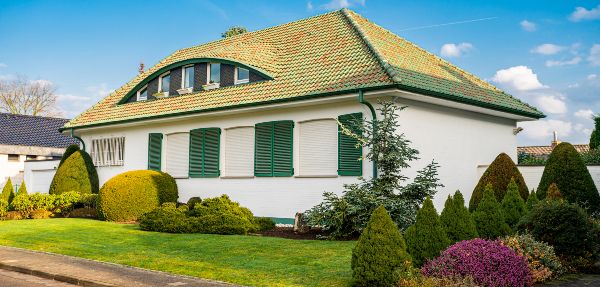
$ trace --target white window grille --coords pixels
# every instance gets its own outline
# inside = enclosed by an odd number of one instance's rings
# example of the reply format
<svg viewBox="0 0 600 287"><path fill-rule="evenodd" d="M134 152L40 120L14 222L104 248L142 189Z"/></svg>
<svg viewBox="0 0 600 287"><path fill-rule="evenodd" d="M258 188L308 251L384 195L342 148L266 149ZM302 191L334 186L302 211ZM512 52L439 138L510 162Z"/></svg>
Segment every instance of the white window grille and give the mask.
<svg viewBox="0 0 600 287"><path fill-rule="evenodd" d="M110 138L92 139L91 157L95 166L122 166L124 162L124 147L125 137L114 137Z"/></svg>

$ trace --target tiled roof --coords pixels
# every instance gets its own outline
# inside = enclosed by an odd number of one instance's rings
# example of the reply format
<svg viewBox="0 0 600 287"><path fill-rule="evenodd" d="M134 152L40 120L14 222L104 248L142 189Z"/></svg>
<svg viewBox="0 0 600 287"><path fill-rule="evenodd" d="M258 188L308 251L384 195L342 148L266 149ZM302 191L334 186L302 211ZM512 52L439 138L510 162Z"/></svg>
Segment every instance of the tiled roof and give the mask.
<svg viewBox="0 0 600 287"><path fill-rule="evenodd" d="M65 148L70 145L78 142L76 140L59 132L59 128L69 121L68 119L31 116L0 113L0 145L7 145L31 146L46 147Z"/></svg>
<svg viewBox="0 0 600 287"><path fill-rule="evenodd" d="M552 153L553 147L551 146L521 146L523 147L518 147L517 150L520 153L526 153L532 155L548 155ZM590 149L588 144L573 144L574 148L580 153L584 153L589 151Z"/></svg>
<svg viewBox="0 0 600 287"><path fill-rule="evenodd" d="M337 11L262 30L247 33L194 47L178 50L132 80L68 123L65 128L79 127L191 113L300 99L366 89L395 87L480 106L535 118L544 117L542 113L472 75L467 73L346 9ZM245 64L268 74L273 79L244 85L228 87L150 101L119 104L125 95L149 76L166 66L192 58L217 58Z"/></svg>

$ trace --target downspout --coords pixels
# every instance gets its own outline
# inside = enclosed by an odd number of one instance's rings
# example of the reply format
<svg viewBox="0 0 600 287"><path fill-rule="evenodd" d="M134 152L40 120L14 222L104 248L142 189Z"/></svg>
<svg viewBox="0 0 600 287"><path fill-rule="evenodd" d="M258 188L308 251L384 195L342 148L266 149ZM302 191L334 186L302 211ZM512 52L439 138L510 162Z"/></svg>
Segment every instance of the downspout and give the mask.
<svg viewBox="0 0 600 287"><path fill-rule="evenodd" d="M74 133L74 129L72 128L70 129L71 137L72 137L76 139L80 142L82 146L82 150L85 151L85 143L80 137L75 135Z"/></svg>
<svg viewBox="0 0 600 287"><path fill-rule="evenodd" d="M377 122L376 113L374 107L367 101L365 101L364 97L364 93L362 89L359 90L358 98L358 102L361 104L366 105L369 109L371 113L372 119L372 127L373 131L375 131L377 127L376 120ZM373 163L373 167L372 174L374 180L378 177L378 173L377 162L374 158Z"/></svg>

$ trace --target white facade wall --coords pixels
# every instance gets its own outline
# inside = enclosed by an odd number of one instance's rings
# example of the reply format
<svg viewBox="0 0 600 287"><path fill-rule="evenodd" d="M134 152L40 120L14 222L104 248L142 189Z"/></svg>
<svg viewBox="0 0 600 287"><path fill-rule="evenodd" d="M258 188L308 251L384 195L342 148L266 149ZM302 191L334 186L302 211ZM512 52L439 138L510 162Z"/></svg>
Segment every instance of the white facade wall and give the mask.
<svg viewBox="0 0 600 287"><path fill-rule="evenodd" d="M26 161L24 165L24 181L27 187L28 193L49 193L49 188L59 163L60 163L60 160L40 160L38 161Z"/></svg>
<svg viewBox="0 0 600 287"><path fill-rule="evenodd" d="M537 189L542 177L545 166L517 166L522 175L529 190L533 189ZM600 166L596 165L586 166L591 175L597 188L600 190ZM488 165L483 165L478 167L478 172L479 176L483 175L483 174L488 167Z"/></svg>
<svg viewBox="0 0 600 287"><path fill-rule="evenodd" d="M4 187L5 183L10 177L13 185L17 184L21 184L23 177L24 163L26 159L26 155L19 155L19 161L8 161L8 154L0 154L0 187Z"/></svg>
<svg viewBox="0 0 600 287"><path fill-rule="evenodd" d="M164 121L152 121L120 127L112 126L76 130L89 148L92 139L125 136L124 166L97 167L101 185L116 174L127 171L147 168L148 133L163 133L166 139L169 134L183 132L198 128L217 127L222 129L220 152L221 178L177 178L181 202L193 196L211 197L227 194L234 200L249 208L258 216L292 218L296 212L305 210L321 202L323 191L341 192L344 184L358 181L355 177L337 176L336 169L326 177L303 176L299 164L300 122L318 119L335 119L340 115L362 111L364 117L370 121L371 115L366 106L359 104L353 97L333 103L322 103L311 105L280 107L243 113L220 115L198 115L188 119ZM434 199L439 210L448 195L458 189L463 191L468 202L470 193L478 179L477 166L490 163L499 153L504 152L516 159L516 137L512 132L517 122L512 120L402 99L397 103L410 106L400 114L400 123L407 136L421 152L421 160L414 162L413 167L407 174L413 177L417 168L421 168L434 159L440 164L439 176L444 186ZM294 134L294 155L295 177L226 176L228 172L225 167L227 145L226 128L253 126L257 123L277 120L291 120L295 121ZM162 165L163 171L168 165L167 151L168 143L163 139ZM366 160L363 165L363 175L370 178L373 166ZM248 143L252 146L253 136ZM252 175L253 169L247 172Z"/></svg>

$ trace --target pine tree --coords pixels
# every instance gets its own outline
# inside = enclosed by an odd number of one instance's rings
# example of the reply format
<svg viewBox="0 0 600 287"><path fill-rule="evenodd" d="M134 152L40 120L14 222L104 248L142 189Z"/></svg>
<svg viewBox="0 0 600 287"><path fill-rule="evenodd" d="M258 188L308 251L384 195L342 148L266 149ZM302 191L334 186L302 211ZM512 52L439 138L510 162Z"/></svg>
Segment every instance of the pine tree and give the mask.
<svg viewBox="0 0 600 287"><path fill-rule="evenodd" d="M410 232L407 229L406 238L409 252L412 256L414 265L420 267L428 259L432 259L439 256L440 252L450 245L450 242L444 229L431 199L428 196L422 206L417 212L415 224L408 229L413 228Z"/></svg>
<svg viewBox="0 0 600 287"><path fill-rule="evenodd" d="M494 239L509 234L511 230L505 221L500 203L496 199L492 185L488 184L485 189L482 199L473 215L479 236L485 239Z"/></svg>
<svg viewBox="0 0 600 287"><path fill-rule="evenodd" d="M539 199L537 197L535 190L532 190L526 202L526 207L528 211L531 211L536 204L539 203Z"/></svg>
<svg viewBox="0 0 600 287"><path fill-rule="evenodd" d="M9 177L2 191L2 193L0 196L3 199L8 203L10 204L12 201L15 195L14 192L14 188L11 181L10 177Z"/></svg>
<svg viewBox="0 0 600 287"><path fill-rule="evenodd" d="M406 244L398 228L384 207L380 206L373 212L367 225L360 236L358 241L352 252L352 258L351 265L353 273L353 278L357 286L396 286L399 279L399 271L406 267L410 267L410 263L411 259L406 250Z"/></svg>
<svg viewBox="0 0 600 287"><path fill-rule="evenodd" d="M28 193L27 194L27 189L25 184L24 181L23 181L19 187L19 188L16 195L23 195L21 194L27 195Z"/></svg>
<svg viewBox="0 0 600 287"><path fill-rule="evenodd" d="M445 203L445 207L440 216L441 222L447 234L450 244L465 240L476 238L478 236L474 220L465 205L463 195L457 190L453 197L450 195Z"/></svg>
<svg viewBox="0 0 600 287"><path fill-rule="evenodd" d="M520 195L518 191L518 187L513 178L508 186L506 195L505 196L501 203L503 212L505 219L506 223L513 229L519 221L522 216L526 214L526 207L525 203L523 199Z"/></svg>
<svg viewBox="0 0 600 287"><path fill-rule="evenodd" d="M595 149L600 148L600 116L596 114L593 118L593 119L595 123L595 128L591 133L589 145L590 149Z"/></svg>

